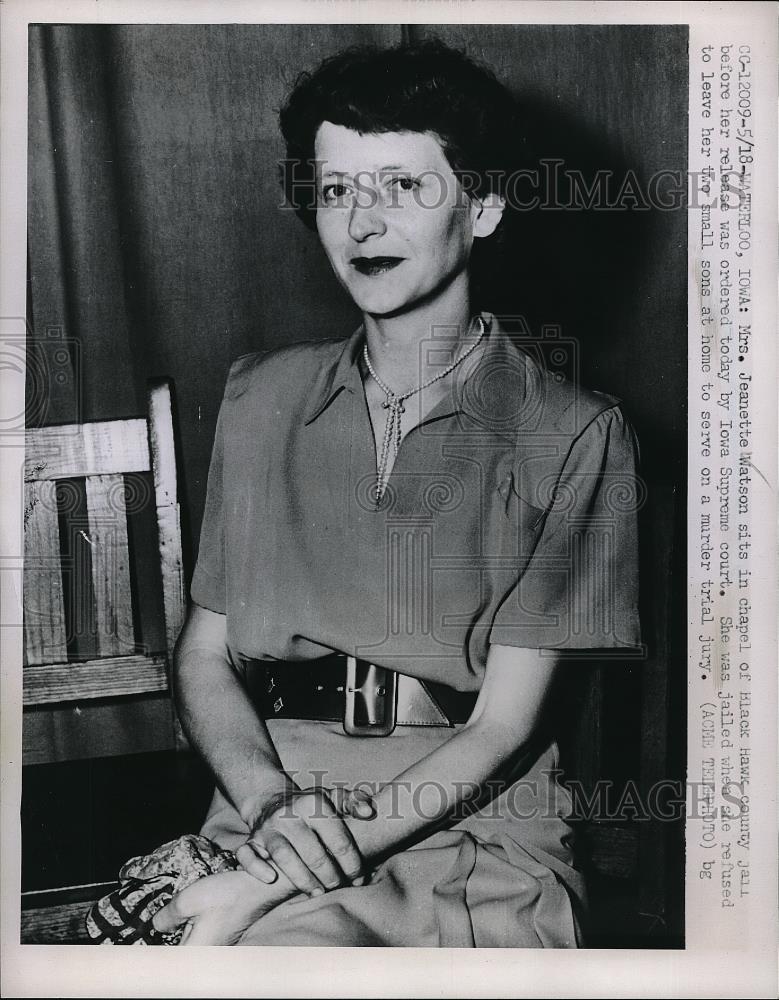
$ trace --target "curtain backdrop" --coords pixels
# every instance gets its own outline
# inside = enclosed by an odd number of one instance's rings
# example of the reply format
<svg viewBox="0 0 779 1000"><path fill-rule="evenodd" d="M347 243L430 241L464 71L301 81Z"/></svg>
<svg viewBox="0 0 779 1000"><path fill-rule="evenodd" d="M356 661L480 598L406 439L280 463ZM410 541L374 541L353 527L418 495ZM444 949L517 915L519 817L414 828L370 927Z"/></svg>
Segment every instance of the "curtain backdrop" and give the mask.
<svg viewBox="0 0 779 1000"><path fill-rule="evenodd" d="M277 126L277 111L298 73L348 44L437 35L482 59L515 90L526 112L529 151L582 171L586 179L605 169L619 180L631 170L642 189L658 170L686 171L687 37L684 27L624 26L366 25L126 26L55 25L31 27L29 89L29 227L30 323L28 420L39 424L143 415L146 377L166 374L175 380L186 567L192 571L215 421L228 366L242 353L305 339L346 336L359 319L332 276L314 237L281 202L276 169L283 152ZM523 315L536 335L542 324L556 326L573 345L569 362L586 385L621 396L637 428L649 486L671 486L683 495L686 379L686 211L660 211L639 207L636 211L525 212L513 223L509 251L494 276L492 311ZM149 698L125 707L122 723L108 707L35 713L24 733L46 755L64 747L70 752L95 752L84 720L103 714L112 745L141 750L155 745L153 717L163 703ZM667 558L672 522L653 526Z"/></svg>

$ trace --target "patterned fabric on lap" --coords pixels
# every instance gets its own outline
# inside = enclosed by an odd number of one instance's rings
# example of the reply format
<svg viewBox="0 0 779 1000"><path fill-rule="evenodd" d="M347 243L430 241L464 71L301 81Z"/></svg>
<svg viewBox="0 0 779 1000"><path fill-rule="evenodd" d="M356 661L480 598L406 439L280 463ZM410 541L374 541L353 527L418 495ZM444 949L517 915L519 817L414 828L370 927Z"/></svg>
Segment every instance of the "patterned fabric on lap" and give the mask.
<svg viewBox="0 0 779 1000"><path fill-rule="evenodd" d="M150 854L133 858L122 867L119 874L119 888L101 899L92 906L86 917L86 931L96 944L152 944L177 945L182 935L184 927L168 934L161 934L154 929L152 922L154 915L168 903L173 896L202 877L227 871L236 870L239 866L232 851L222 849L203 836L186 835L161 846Z"/></svg>

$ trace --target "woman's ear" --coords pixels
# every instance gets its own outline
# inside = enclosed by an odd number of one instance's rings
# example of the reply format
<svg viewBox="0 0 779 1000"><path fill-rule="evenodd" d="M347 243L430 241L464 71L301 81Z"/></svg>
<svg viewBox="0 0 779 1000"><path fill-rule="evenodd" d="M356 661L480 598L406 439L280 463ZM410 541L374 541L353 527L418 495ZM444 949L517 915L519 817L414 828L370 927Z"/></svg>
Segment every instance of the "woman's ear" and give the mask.
<svg viewBox="0 0 779 1000"><path fill-rule="evenodd" d="M474 202L476 210L473 221L473 237L487 237L493 234L500 222L505 208L505 199L498 194L492 193Z"/></svg>

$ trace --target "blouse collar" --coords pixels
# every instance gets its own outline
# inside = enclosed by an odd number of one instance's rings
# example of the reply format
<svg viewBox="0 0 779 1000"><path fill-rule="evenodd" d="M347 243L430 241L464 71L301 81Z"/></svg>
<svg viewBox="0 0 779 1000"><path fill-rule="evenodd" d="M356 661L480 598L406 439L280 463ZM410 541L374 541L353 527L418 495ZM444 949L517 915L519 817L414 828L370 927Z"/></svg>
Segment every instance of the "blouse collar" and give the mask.
<svg viewBox="0 0 779 1000"><path fill-rule="evenodd" d="M517 434L543 403L545 381L542 370L530 355L516 346L492 313L481 312L487 334L485 348L479 359L472 364L466 362L451 382L449 394L431 411L426 420L457 414L465 416L463 430L486 431L515 440ZM341 391L355 392L363 388L358 360L364 340L364 330L361 324L346 341L339 355L333 363L324 369L319 391L314 393L303 420L307 426L321 416Z"/></svg>

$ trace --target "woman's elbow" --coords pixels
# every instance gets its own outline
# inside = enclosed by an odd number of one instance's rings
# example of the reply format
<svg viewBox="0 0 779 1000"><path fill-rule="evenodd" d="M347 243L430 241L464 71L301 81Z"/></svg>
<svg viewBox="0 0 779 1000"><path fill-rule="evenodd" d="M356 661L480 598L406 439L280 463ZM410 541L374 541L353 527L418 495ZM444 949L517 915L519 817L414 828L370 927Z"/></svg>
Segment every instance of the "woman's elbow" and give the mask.
<svg viewBox="0 0 779 1000"><path fill-rule="evenodd" d="M174 692L177 696L182 689L186 689L194 679L202 678L205 665L209 666L208 673L213 676L222 664L227 669L232 670L226 636L226 617L194 604L190 608L187 618L174 648L172 662L172 676Z"/></svg>
<svg viewBox="0 0 779 1000"><path fill-rule="evenodd" d="M463 731L467 732L477 745L487 751L494 766L509 765L526 752L532 743L536 728L534 724L517 719L511 720L491 717L484 713L477 716L473 716L464 724Z"/></svg>
<svg viewBox="0 0 779 1000"><path fill-rule="evenodd" d="M210 652L220 655L227 656L227 639L226 616L192 603L183 627L175 645L174 654L174 659L186 658L189 653L194 650Z"/></svg>

